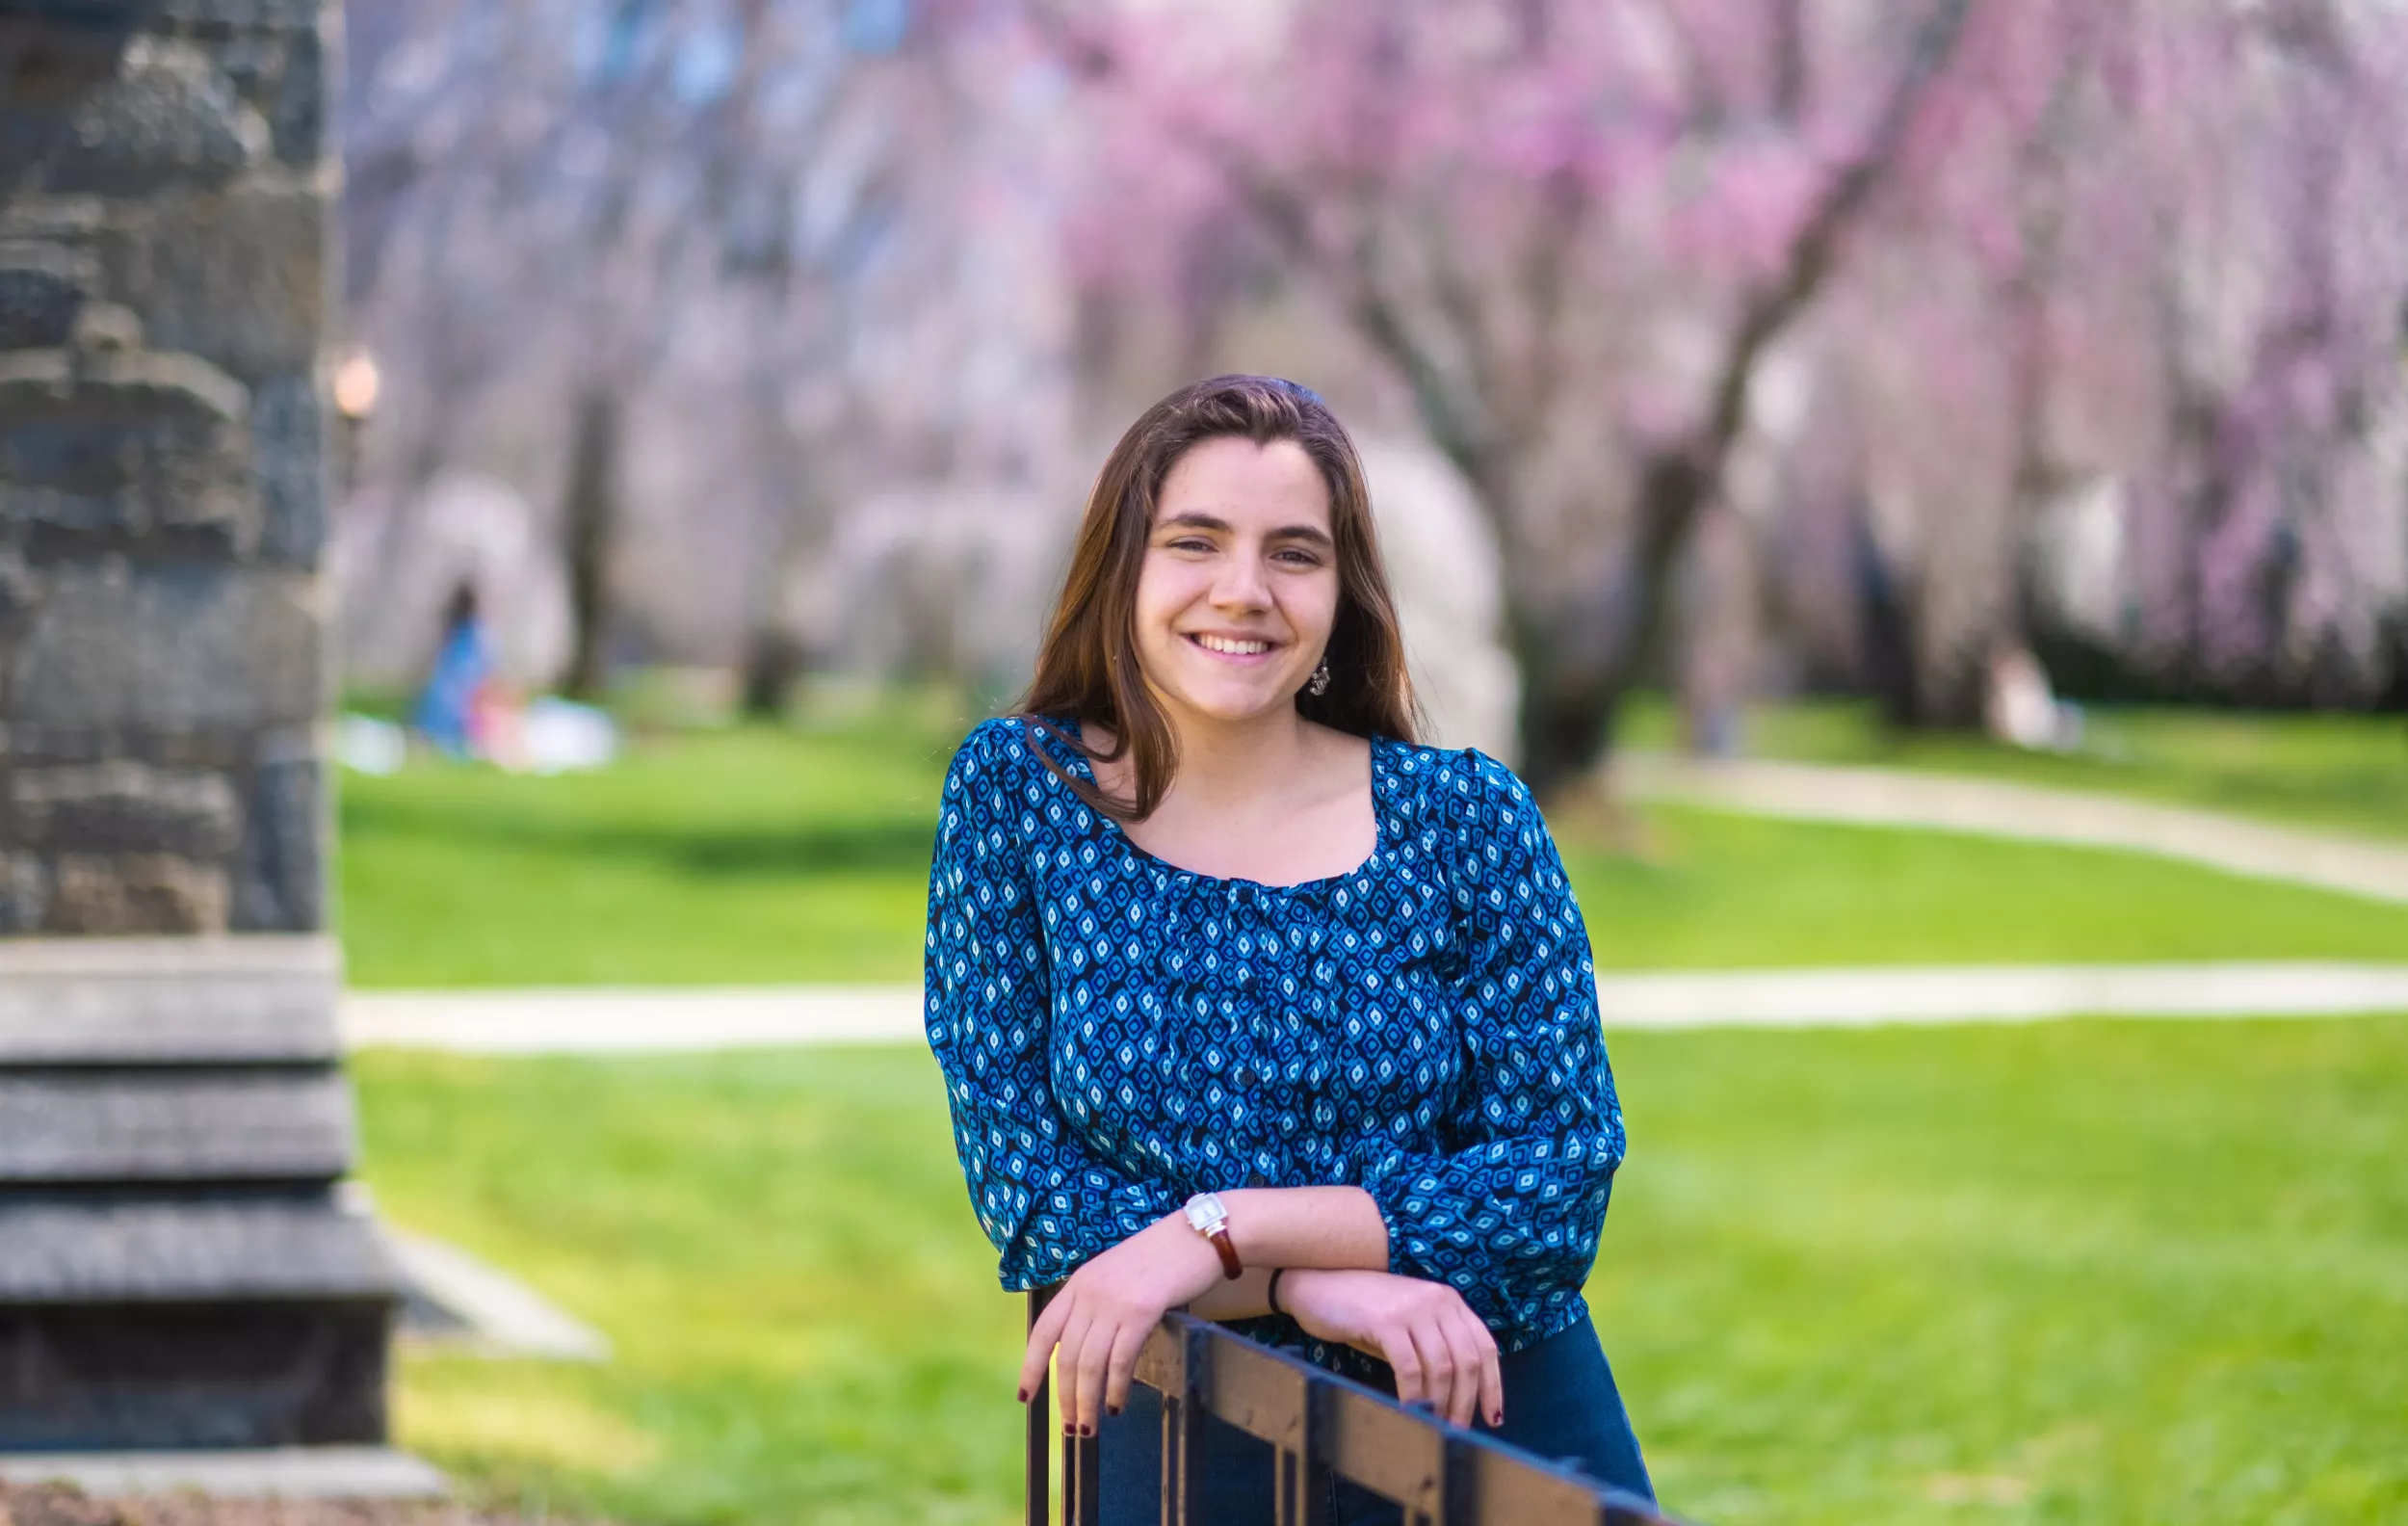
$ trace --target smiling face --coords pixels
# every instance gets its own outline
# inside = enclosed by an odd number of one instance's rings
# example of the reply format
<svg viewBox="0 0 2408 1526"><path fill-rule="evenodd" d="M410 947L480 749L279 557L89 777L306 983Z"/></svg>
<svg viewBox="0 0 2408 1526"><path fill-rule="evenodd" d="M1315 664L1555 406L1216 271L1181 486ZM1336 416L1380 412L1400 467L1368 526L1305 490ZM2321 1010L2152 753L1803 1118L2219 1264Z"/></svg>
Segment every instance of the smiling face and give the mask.
<svg viewBox="0 0 2408 1526"><path fill-rule="evenodd" d="M1138 656L1150 689L1172 715L1222 723L1249 720L1289 708L1320 661L1335 621L1340 591L1329 494L1310 455L1292 439L1259 445L1242 436L1208 438L1182 455L1165 476L1137 584L1135 617Z"/></svg>

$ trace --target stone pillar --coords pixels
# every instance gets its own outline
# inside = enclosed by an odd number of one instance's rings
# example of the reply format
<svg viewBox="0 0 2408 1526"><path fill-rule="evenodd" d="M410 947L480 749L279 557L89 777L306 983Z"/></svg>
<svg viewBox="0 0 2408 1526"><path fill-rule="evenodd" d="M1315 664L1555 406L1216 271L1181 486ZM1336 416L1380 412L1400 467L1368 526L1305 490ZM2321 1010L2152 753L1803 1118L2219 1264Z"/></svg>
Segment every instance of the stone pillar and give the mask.
<svg viewBox="0 0 2408 1526"><path fill-rule="evenodd" d="M384 1358L397 1279L368 1219L342 1206L353 1128L332 1027L339 965L326 928L328 820L319 722L328 700L326 592L327 428L319 364L329 316L331 218L340 176L327 141L338 8L328 0L8 0L0 6L0 1448L216 1446L382 1439Z"/></svg>

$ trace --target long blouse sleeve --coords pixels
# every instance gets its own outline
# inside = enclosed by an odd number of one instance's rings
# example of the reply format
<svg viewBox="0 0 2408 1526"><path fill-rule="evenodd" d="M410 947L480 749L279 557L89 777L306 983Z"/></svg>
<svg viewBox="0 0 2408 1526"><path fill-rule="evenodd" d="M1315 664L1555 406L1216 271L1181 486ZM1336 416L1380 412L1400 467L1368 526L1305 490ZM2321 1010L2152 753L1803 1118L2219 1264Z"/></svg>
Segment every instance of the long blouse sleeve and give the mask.
<svg viewBox="0 0 2408 1526"><path fill-rule="evenodd" d="M1591 948L1557 852L1527 786L1502 766L1476 752L1457 774L1459 840L1452 894L1469 940L1459 1012L1467 1061L1460 1100L1442 1131L1442 1153L1375 1146L1360 1170L1389 1229L1392 1272L1453 1284L1486 1322L1534 1337L1557 1329L1578 1313L1580 1291L1594 1259L1612 1177L1626 1147L1623 1123L1602 1040Z"/></svg>
<svg viewBox="0 0 2408 1526"><path fill-rule="evenodd" d="M1056 1099L1047 1061L1052 1010L1043 930L1029 860L1034 825L1018 818L1041 808L1017 727L991 722L973 732L954 758L942 794L941 822L931 867L925 960L925 1013L928 1039L944 1072L957 1150L978 1221L1000 1253L999 1276L1006 1290L1019 1291L1058 1281L1093 1255L1142 1229L1178 1206L1166 1184L1134 1179L1096 1157L1065 1118Z"/></svg>

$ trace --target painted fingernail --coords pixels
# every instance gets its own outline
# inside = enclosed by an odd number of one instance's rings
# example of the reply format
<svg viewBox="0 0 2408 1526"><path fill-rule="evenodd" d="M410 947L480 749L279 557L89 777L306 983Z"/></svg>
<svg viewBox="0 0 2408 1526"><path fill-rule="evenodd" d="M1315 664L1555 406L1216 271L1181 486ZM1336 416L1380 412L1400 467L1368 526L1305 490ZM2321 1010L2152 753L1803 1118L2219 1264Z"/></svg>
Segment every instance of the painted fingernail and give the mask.
<svg viewBox="0 0 2408 1526"><path fill-rule="evenodd" d="M1025 1405L1030 1401L1030 1394L1026 1388L1017 1389L1017 1401Z"/></svg>
<svg viewBox="0 0 2408 1526"><path fill-rule="evenodd" d="M1095 1436L1097 1428L1092 1424L1087 1424L1083 1429L1082 1434L1086 1437L1091 1438Z"/></svg>
<svg viewBox="0 0 2408 1526"><path fill-rule="evenodd" d="M1124 1406L1115 1405L1108 1408L1107 1414L1112 1417L1117 1417L1122 1413Z"/></svg>

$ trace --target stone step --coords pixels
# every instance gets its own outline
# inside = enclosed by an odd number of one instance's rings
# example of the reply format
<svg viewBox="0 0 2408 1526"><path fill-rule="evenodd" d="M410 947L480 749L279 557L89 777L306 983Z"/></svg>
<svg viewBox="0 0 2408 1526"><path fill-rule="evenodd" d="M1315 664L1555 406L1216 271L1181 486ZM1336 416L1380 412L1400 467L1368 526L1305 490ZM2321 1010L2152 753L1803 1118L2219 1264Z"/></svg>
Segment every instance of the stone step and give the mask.
<svg viewBox="0 0 2408 1526"><path fill-rule="evenodd" d="M137 1498L191 1492L229 1500L382 1499L437 1499L449 1492L445 1476L423 1460L385 1446L325 1446L228 1450L224 1451L0 1453L0 1479L18 1485L65 1484L96 1498Z"/></svg>
<svg viewBox="0 0 2408 1526"><path fill-rule="evenodd" d="M0 1186L28 1184L276 1180L330 1181L346 1171L353 1152L353 1126L351 1095L341 1073L330 1067L171 1067L148 1070L0 1070Z"/></svg>
<svg viewBox="0 0 2408 1526"><path fill-rule="evenodd" d="M59 1305L0 1308L0 1452L374 1444L385 1440L389 1305L376 1301L276 1301L206 1303Z"/></svg>
<svg viewBox="0 0 2408 1526"><path fill-rule="evenodd" d="M385 1435L384 1389L390 1327L400 1284L399 1268L370 1220L342 1206L330 1188L281 1194L187 1191L181 1198L0 1193L0 1452L146 1447L240 1447L381 1442Z"/></svg>
<svg viewBox="0 0 2408 1526"><path fill-rule="evenodd" d="M330 1189L279 1194L226 1192L179 1197L0 1194L0 1322L11 1304L203 1303L271 1300L337 1301L397 1299L404 1280L384 1237L365 1215L342 1206Z"/></svg>
<svg viewBox="0 0 2408 1526"><path fill-rule="evenodd" d="M152 1065L188 1061L218 1063L331 1063L340 1053L334 1019L340 982L340 956L331 939L319 935L254 934L223 937L153 938L0 939L0 1066Z"/></svg>

